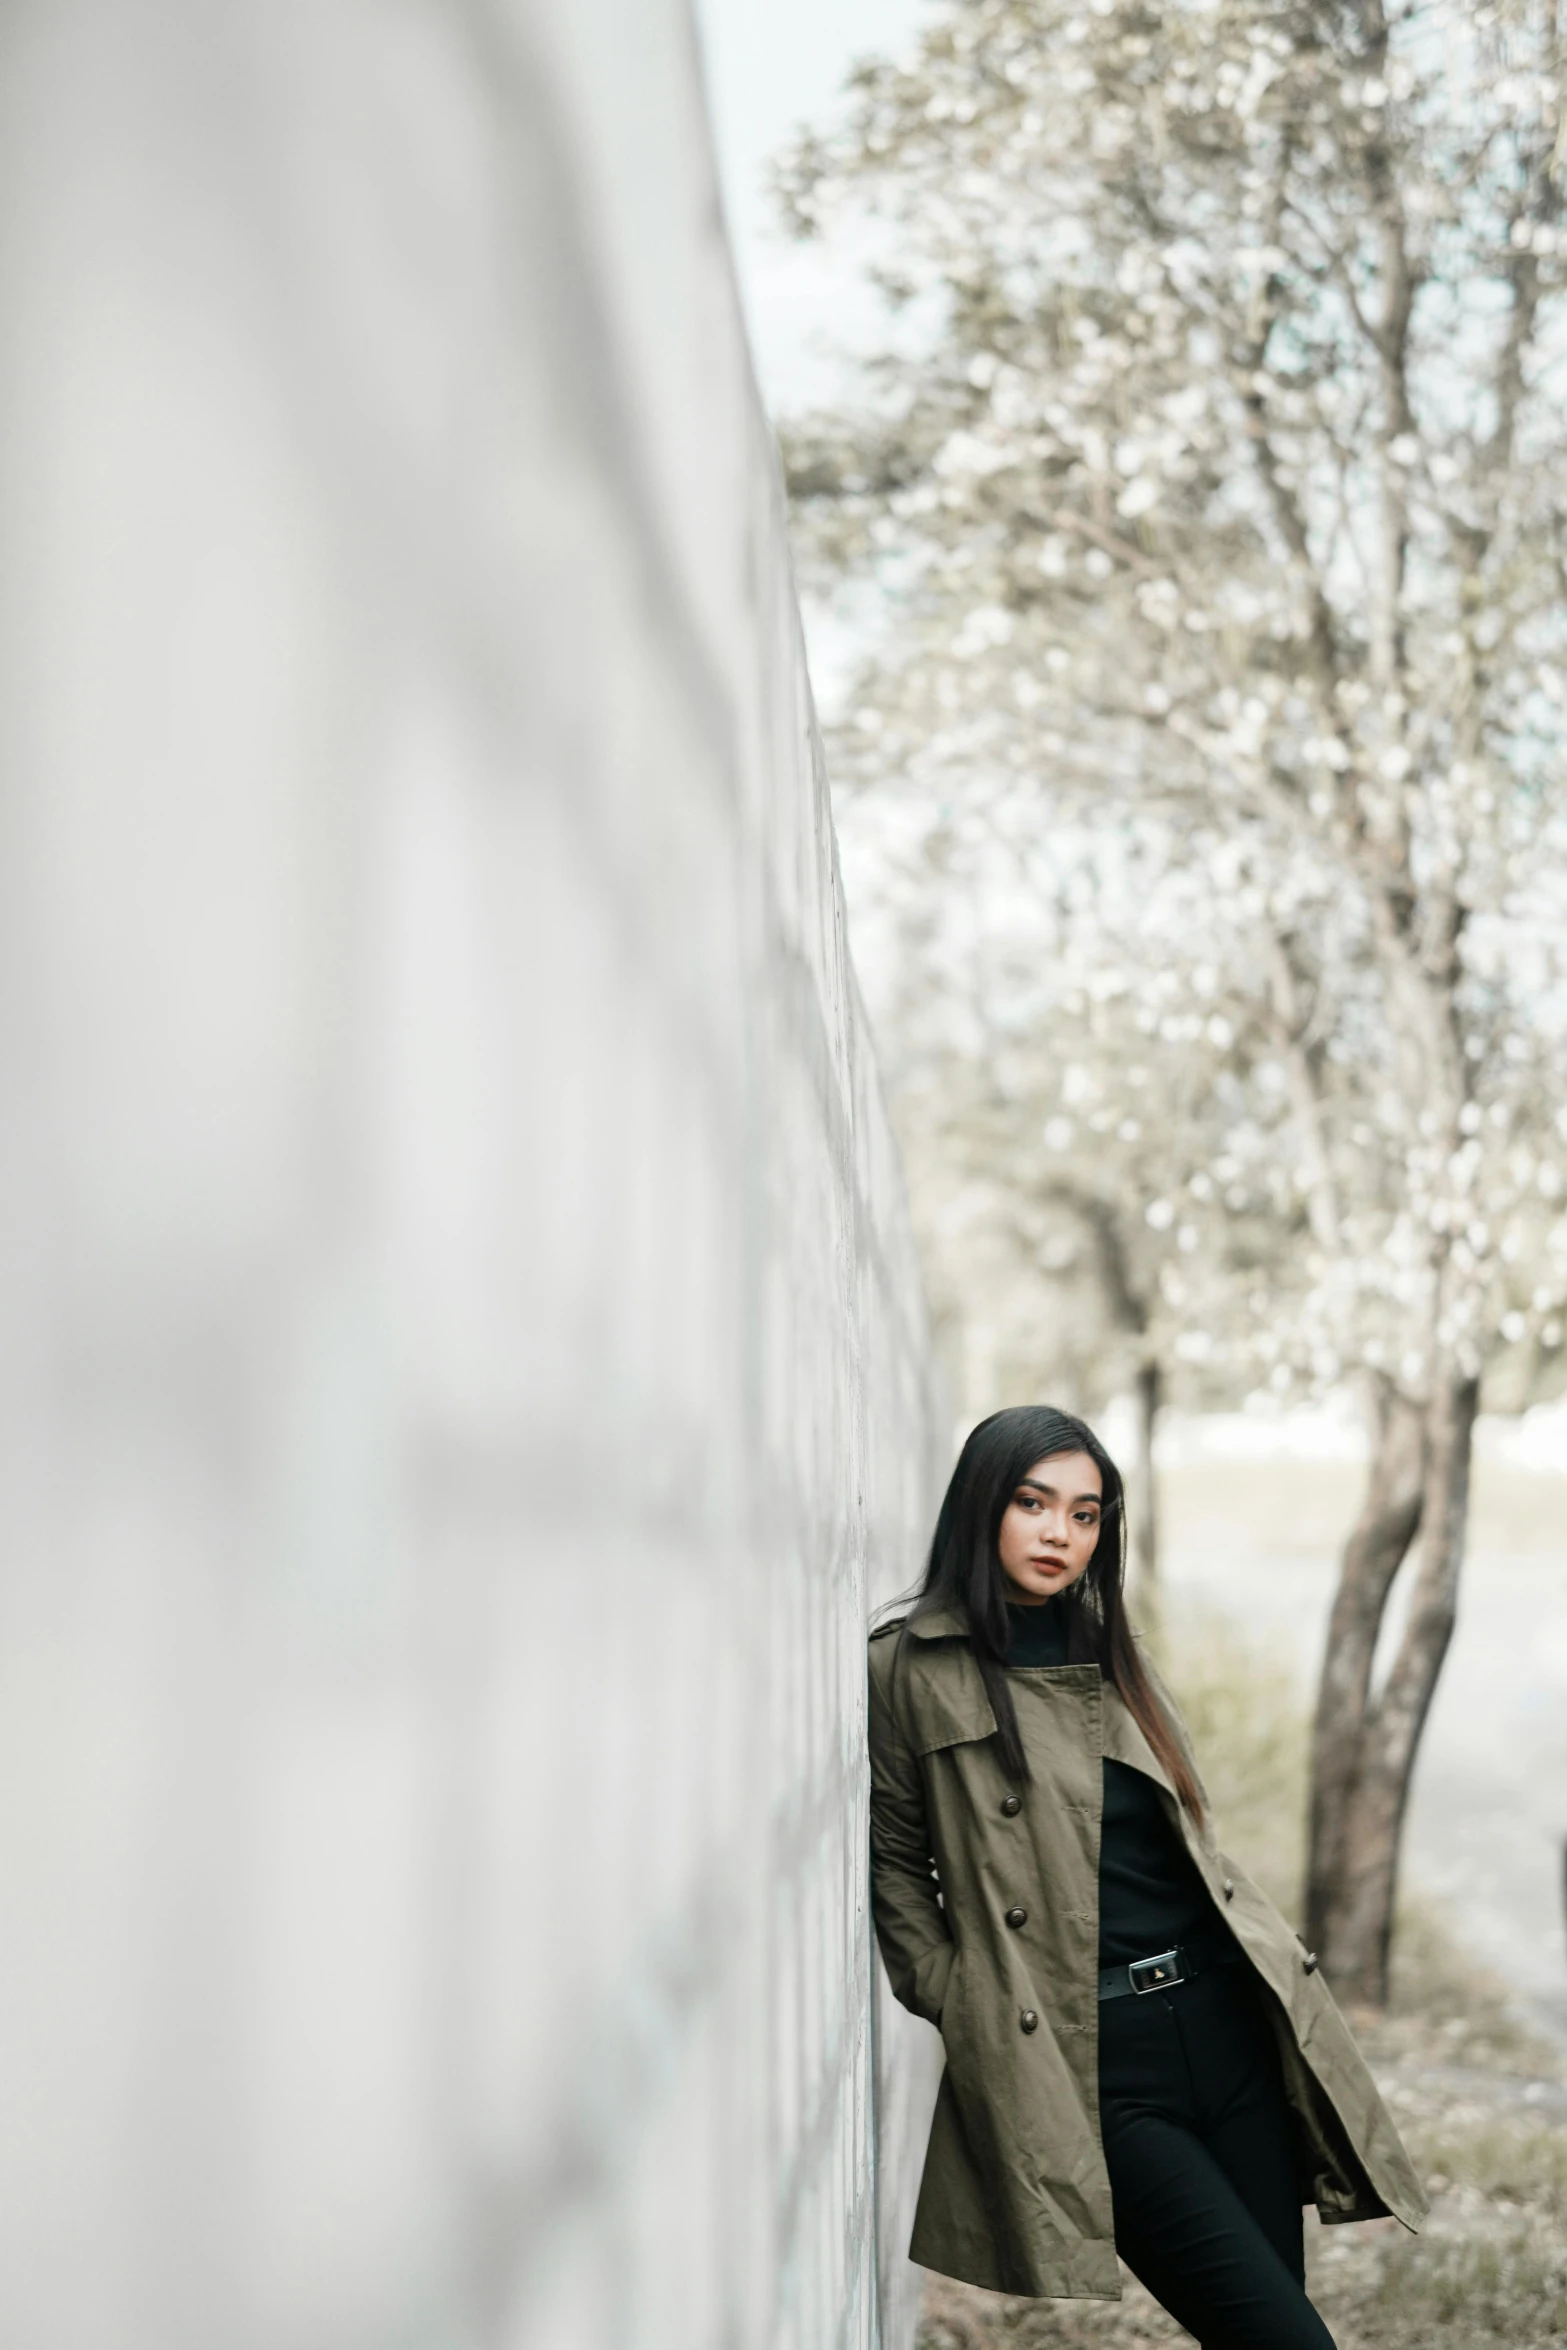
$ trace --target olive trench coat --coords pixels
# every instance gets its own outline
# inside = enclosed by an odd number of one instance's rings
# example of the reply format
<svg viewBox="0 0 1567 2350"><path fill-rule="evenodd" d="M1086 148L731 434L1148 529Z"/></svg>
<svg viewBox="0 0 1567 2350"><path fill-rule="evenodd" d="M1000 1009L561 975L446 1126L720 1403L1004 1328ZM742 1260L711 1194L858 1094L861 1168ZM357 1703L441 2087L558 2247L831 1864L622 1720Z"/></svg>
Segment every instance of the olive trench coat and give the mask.
<svg viewBox="0 0 1567 2350"><path fill-rule="evenodd" d="M1297 2127L1302 2194L1330 2222L1392 2214L1414 2230L1427 2210L1419 2182L1362 2058L1311 1956L1265 1896L1217 1847L1207 1802L1202 1830L1189 1819L1126 1705L1094 1666L1013 1669L1011 1680L1032 1783L1015 1790L1000 1766L993 1715L961 1612L949 1611L882 1628L870 1643L871 1887L876 1932L895 1996L941 2031L947 2061L936 2104L909 2253L917 2263L978 2286L1029 2297L1119 2297L1111 2198L1098 2117L1098 1864L1104 1755L1153 1777L1217 1910L1261 1979ZM1197 1770L1180 1716L1145 1655L1143 1662L1195 1778Z"/></svg>

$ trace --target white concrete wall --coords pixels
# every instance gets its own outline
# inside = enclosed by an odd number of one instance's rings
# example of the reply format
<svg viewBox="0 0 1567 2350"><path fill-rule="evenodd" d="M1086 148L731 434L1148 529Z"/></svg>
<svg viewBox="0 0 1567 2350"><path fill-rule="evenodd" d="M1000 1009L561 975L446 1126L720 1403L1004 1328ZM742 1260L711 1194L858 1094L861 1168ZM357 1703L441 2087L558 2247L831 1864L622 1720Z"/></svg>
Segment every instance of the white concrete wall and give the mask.
<svg viewBox="0 0 1567 2350"><path fill-rule="evenodd" d="M0 2341L10 2350L470 2350L856 2350L876 2339L861 1695L866 1604L912 1575L937 1465L918 1281L853 985L772 463L738 328L689 31L678 0L50 0L0 17L0 1964ZM890 2350L908 2339L906 2216L918 2116L889 2143L880 2183ZM927 2093L931 2036L912 2025L883 2044L900 2108Z"/></svg>

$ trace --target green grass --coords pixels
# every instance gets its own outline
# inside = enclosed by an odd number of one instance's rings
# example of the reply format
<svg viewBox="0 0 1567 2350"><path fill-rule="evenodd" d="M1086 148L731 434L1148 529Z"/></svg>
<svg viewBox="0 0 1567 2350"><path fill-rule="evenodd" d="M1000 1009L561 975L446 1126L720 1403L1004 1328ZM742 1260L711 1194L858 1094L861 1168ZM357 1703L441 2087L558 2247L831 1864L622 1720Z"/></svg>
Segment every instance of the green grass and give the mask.
<svg viewBox="0 0 1567 2350"><path fill-rule="evenodd" d="M1226 1851L1260 1884L1293 1924L1297 1923L1304 1864L1304 1828L1308 1733L1290 1670L1245 1640L1222 1616L1203 1614L1186 1618L1177 1634L1157 1641L1157 1652L1189 1728Z"/></svg>
<svg viewBox="0 0 1567 2350"><path fill-rule="evenodd" d="M1553 2123L1492 2116L1467 2121L1459 2114L1426 2126L1411 2126L1409 2142L1429 2183L1439 2196L1451 2189L1471 2188L1494 2204L1527 2209L1551 2221L1567 2221L1567 2128L1559 2121Z"/></svg>

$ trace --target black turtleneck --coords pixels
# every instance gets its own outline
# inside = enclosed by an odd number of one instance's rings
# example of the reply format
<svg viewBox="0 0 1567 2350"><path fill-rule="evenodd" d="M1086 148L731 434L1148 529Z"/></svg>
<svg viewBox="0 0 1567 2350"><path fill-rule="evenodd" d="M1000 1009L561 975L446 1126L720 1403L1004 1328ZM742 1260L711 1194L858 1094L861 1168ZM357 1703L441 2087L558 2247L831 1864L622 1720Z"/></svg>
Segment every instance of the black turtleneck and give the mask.
<svg viewBox="0 0 1567 2350"><path fill-rule="evenodd" d="M1099 1873L1099 1965L1117 1965L1190 1941L1211 1916L1211 1906L1200 1877L1164 1807L1162 1792L1154 1780L1139 1770L1108 1757L1103 1760L1103 1802ZM1038 1606L1007 1606L1010 1631L1008 1666L1058 1668L1068 1664L1065 1616L1057 1604L1048 1601Z"/></svg>

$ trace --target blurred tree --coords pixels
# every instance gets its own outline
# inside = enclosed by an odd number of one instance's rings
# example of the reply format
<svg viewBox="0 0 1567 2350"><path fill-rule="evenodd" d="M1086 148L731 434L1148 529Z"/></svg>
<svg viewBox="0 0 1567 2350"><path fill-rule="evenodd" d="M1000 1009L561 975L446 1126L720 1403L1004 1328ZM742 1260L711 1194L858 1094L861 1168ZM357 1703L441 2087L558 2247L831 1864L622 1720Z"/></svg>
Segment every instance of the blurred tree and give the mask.
<svg viewBox="0 0 1567 2350"><path fill-rule="evenodd" d="M1002 810L994 824L965 843L920 844L944 878L938 904L922 913L918 949L897 958L912 983L887 1023L897 1058L890 1063L918 1215L937 1242L938 1315L956 1332L962 1401L972 1413L1050 1382L1087 1410L1128 1393L1136 1410L1130 1535L1145 1614L1154 1602L1159 1544L1153 1449L1158 1412L1178 1381L1188 1400L1230 1400L1267 1378L1302 1260L1292 1241L1305 1229L1287 1125L1289 1107L1266 1025L1231 997L1232 1016L1217 1004L1222 975L1211 959L1194 960L1193 890L1160 844L1132 859L1123 835L1111 860L1060 856L1057 838L1005 838ZM987 910L979 936L964 936L973 907Z"/></svg>
<svg viewBox="0 0 1567 2350"><path fill-rule="evenodd" d="M1480 1380L1488 1365L1514 1400L1560 1363L1564 1280L1561 940L1567 685L1567 251L1559 0L1432 0L1390 12L1377 0L1195 0L1173 9L1134 0L948 0L910 65L867 64L842 127L802 142L781 178L790 216L809 235L856 211L879 238L881 286L905 315L854 412L803 420L786 449L805 553L818 578L874 580L894 613L837 747L844 785L992 824L1025 806L1059 870L1084 866L1081 829L1162 843L1167 871L1186 882L1219 1016L1265 1042L1252 1067L1288 1104L1288 1142L1275 1132L1302 1228L1288 1311L1253 1346L1277 1394L1363 1377L1373 1448L1364 1506L1343 1558L1315 1719L1307 1924L1341 1993L1383 2002L1400 1832L1415 1753L1454 1623ZM1372 1672L1393 1586L1408 1561L1410 1602L1385 1673ZM1113 1181L1134 1196L1152 1177L1128 1142ZM1096 1187L1124 1141L1118 1118L1097 1137ZM1099 924L1097 964L1116 962L1114 925Z"/></svg>

